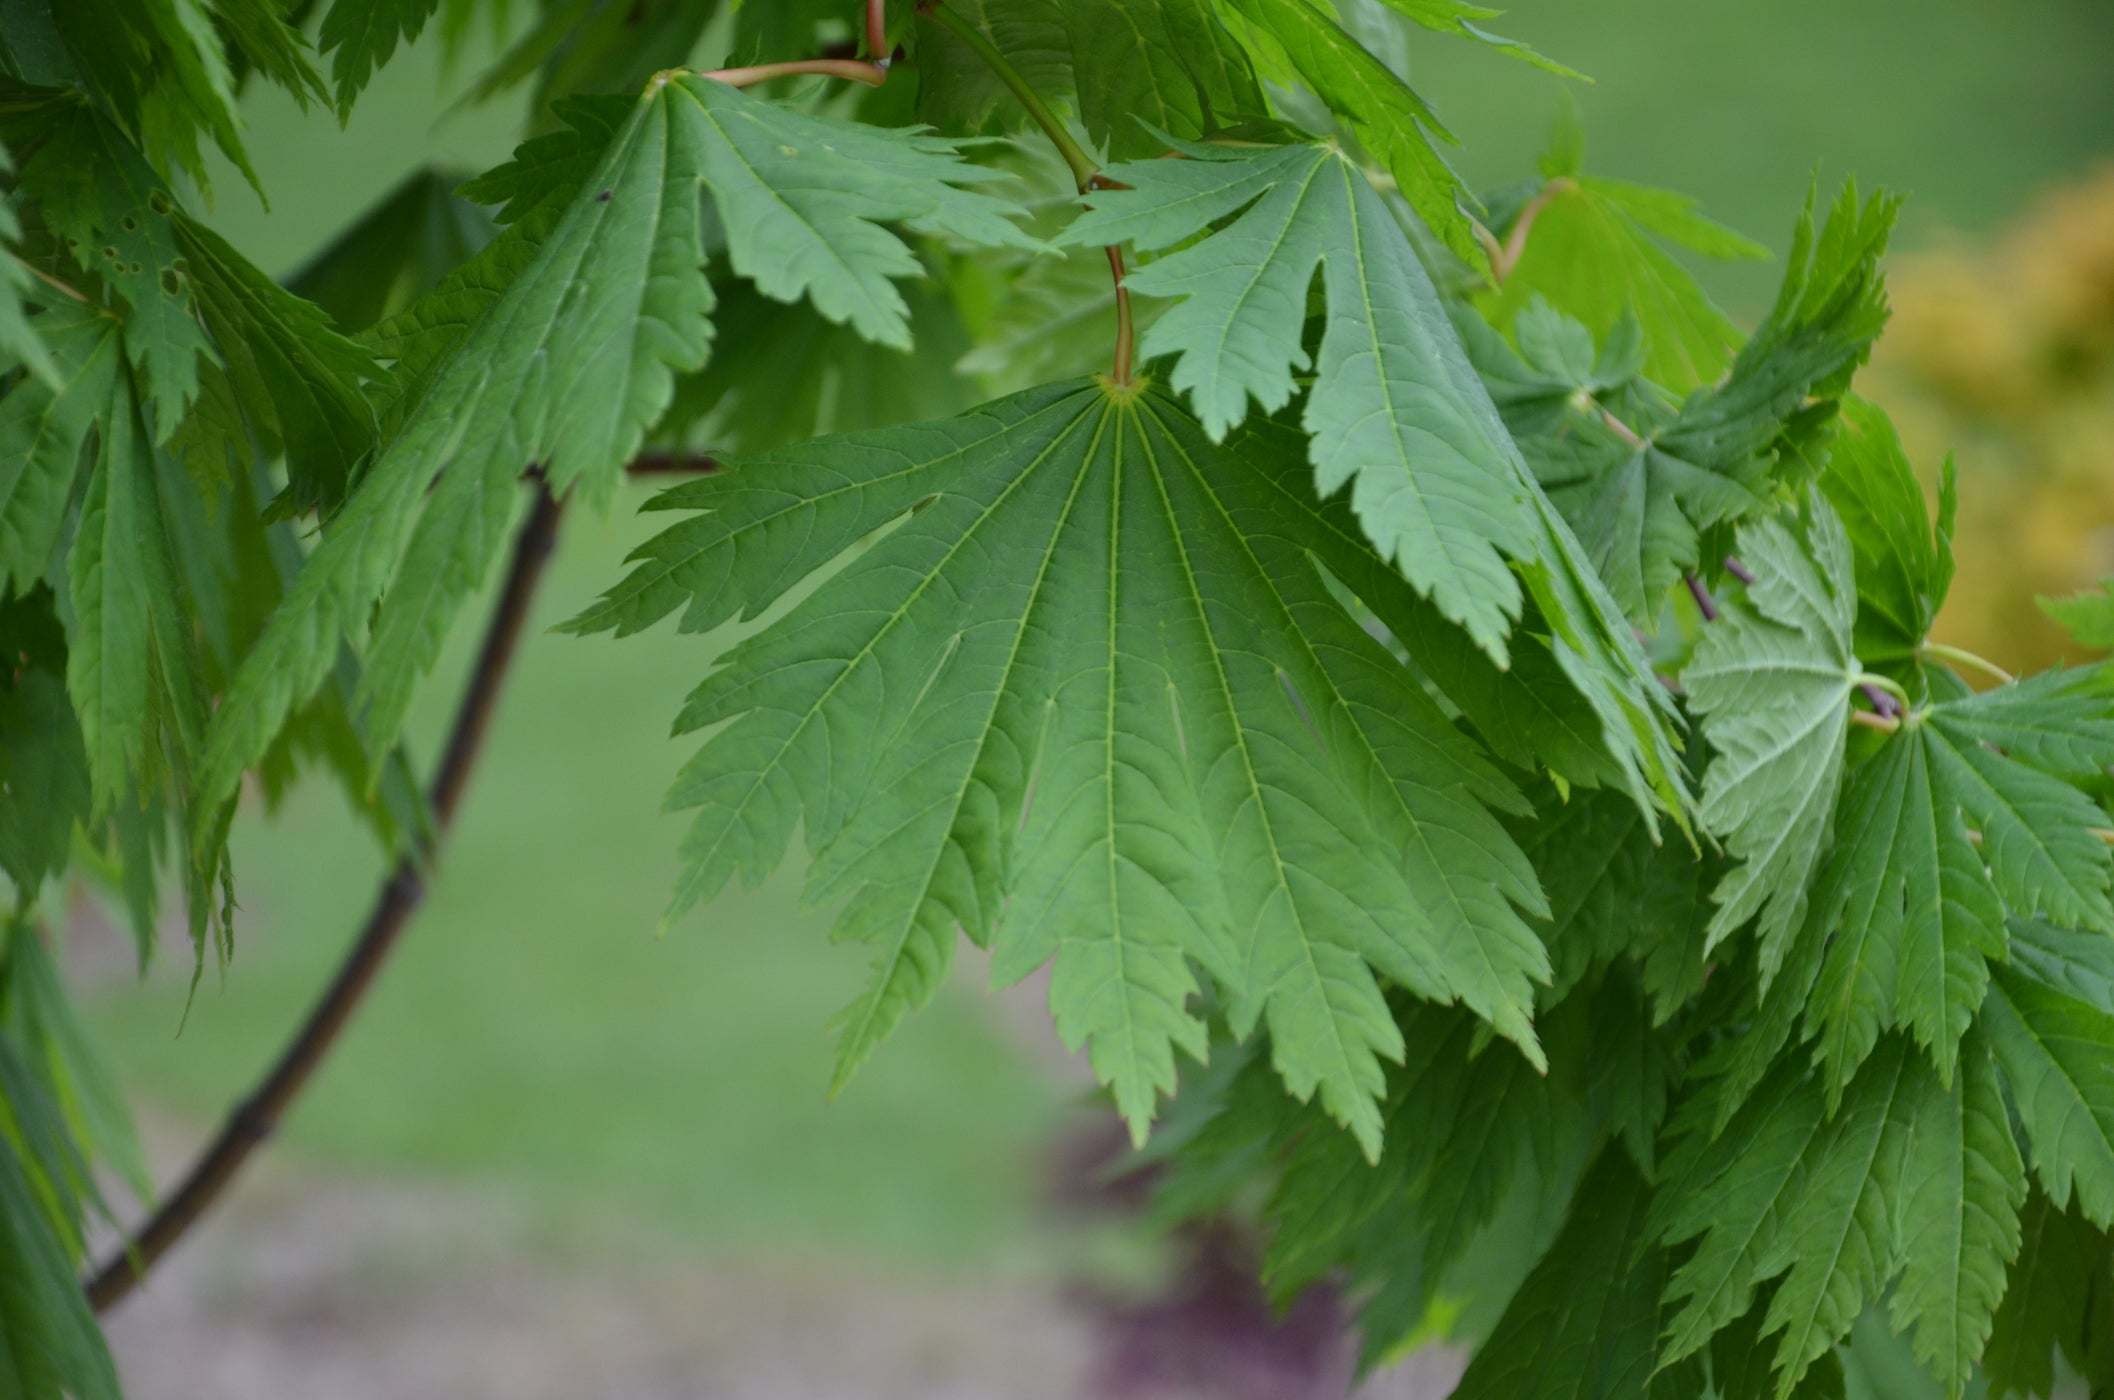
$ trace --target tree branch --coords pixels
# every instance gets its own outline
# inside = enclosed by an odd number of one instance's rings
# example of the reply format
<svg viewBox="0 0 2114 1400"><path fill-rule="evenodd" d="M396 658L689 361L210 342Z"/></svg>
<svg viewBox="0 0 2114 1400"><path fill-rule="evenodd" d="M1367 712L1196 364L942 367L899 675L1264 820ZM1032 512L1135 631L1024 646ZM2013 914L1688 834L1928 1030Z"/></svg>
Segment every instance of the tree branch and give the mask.
<svg viewBox="0 0 2114 1400"><path fill-rule="evenodd" d="M302 1027L255 1090L230 1112L223 1128L152 1217L84 1284L90 1303L101 1312L127 1296L151 1267L186 1233L230 1185L251 1153L271 1135L338 1037L426 894L426 871L451 824L479 754L554 542L562 507L537 472L534 504L516 539L512 559L477 660L461 700L431 792L432 836L403 854L382 886L366 925Z"/></svg>

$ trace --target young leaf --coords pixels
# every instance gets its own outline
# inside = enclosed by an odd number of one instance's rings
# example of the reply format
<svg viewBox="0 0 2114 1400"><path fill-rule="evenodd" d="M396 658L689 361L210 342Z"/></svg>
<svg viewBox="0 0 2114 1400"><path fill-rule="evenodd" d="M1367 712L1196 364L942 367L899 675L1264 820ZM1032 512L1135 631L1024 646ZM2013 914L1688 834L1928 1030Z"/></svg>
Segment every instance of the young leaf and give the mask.
<svg viewBox="0 0 2114 1400"><path fill-rule="evenodd" d="M1863 670L1852 650L1856 600L1849 543L1835 514L1817 492L1808 493L1802 519L1772 518L1739 528L1738 552L1756 579L1744 600L1727 601L1723 618L1706 631L1682 677L1713 754L1704 778L1700 819L1741 862L1718 884L1707 940L1712 947L1754 917L1765 989L1782 960L1785 945L1805 915L1808 885L1827 843L1838 791L1852 696Z"/></svg>
<svg viewBox="0 0 2114 1400"><path fill-rule="evenodd" d="M1934 531L1921 486L1890 420L1874 405L1848 397L1842 402L1843 429L1832 438L1822 487L1843 521L1855 554L1859 601L1856 641L1858 655L1872 665L1914 665L1948 594L1954 567L1951 542L1958 496L1949 459L1942 479L1939 514Z"/></svg>
<svg viewBox="0 0 2114 1400"><path fill-rule="evenodd" d="M1084 1042L1138 1135L1174 1078L1174 1050L1203 1055L1192 962L1211 972L1237 1033L1268 1023L1275 1063L1298 1098L1314 1093L1376 1153L1382 1060L1403 1054L1375 972L1433 1001L1463 1001L1542 1064L1527 1014L1547 957L1519 914L1543 911L1526 862L1486 809L1519 800L1398 664L1341 610L1314 562L1363 595L1407 588L1366 550L1346 512L1313 503L1294 434L1267 427L1218 446L1170 400L1128 397L1088 384L1034 391L952 422L819 441L674 489L659 505L705 511L642 548L640 568L574 627L633 632L681 607L693 632L753 613L880 527L901 522L764 635L740 645L690 700L681 728L720 726L685 772L672 802L697 808L674 911L778 864L797 824L816 854L809 895L850 898L839 933L879 949L873 988L843 1019L840 1066L847 1071L938 984L957 926L995 947L997 974L1010 980L1057 956L1052 1008L1068 1041Z"/></svg>
<svg viewBox="0 0 2114 1400"><path fill-rule="evenodd" d="M2006 911L2114 934L2114 910L2106 897L2114 860L2093 831L2105 820L2097 805L2063 779L2090 776L2114 761L2114 725L2106 700L2057 672L1921 711L1849 778L1838 820L1848 837L1833 850L1815 887L1815 903L1824 918L1840 918L1808 1014L1835 1087L1845 1083L1884 1026L1911 1028L1949 1082L1954 1046L1984 999L1988 959L2004 959ZM2037 733L2057 737L2056 752L2034 742Z"/></svg>
<svg viewBox="0 0 2114 1400"><path fill-rule="evenodd" d="M1604 338L1625 318L1634 319L1643 331L1648 352L1643 370L1652 380L1681 394L1714 381L1729 365L1741 333L1688 272L1653 238L1654 234L1712 257L1763 257L1766 250L1695 214L1692 201L1657 190L1567 172L1553 174L1546 184L1521 201L1511 218L1496 222L1493 232L1521 250L1479 304L1493 323L1506 327L1538 300L1545 300ZM1580 158L1573 149L1548 166L1558 171Z"/></svg>
<svg viewBox="0 0 2114 1400"><path fill-rule="evenodd" d="M366 732L376 753L393 742L416 681L436 655L449 622L497 555L525 468L540 463L552 485L606 501L625 462L669 403L674 372L699 369L708 354L712 292L704 276L699 185L710 191L735 269L781 300L807 295L824 315L888 345L908 342L903 303L889 279L917 273L917 260L881 220L993 242L1021 241L1001 202L959 187L993 178L935 138L813 118L704 78L657 80L528 264L451 347L296 581L217 712L200 786L216 806L335 662L338 647L381 599L360 691Z"/></svg>
<svg viewBox="0 0 2114 1400"><path fill-rule="evenodd" d="M2095 650L2114 650L2114 579L2103 579L2097 591L2087 590L2062 598L2042 598L2037 601L2042 610L2071 633L2078 645Z"/></svg>

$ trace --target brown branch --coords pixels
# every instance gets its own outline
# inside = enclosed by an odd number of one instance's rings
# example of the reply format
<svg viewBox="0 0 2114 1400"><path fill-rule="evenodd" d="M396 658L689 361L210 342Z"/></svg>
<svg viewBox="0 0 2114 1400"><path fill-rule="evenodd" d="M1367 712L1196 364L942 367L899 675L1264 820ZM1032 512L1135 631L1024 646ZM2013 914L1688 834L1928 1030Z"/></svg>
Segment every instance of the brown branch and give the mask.
<svg viewBox="0 0 2114 1400"><path fill-rule="evenodd" d="M426 871L455 814L477 758L555 540L561 508L539 473L534 475L535 502L516 539L512 559L475 666L462 697L430 795L434 834L401 857L381 888L366 925L302 1027L252 1094L231 1111L219 1134L194 1163L180 1185L121 1249L113 1253L85 1286L90 1303L100 1313L128 1295L152 1266L188 1231L230 1185L251 1153L270 1137L337 1038L425 896Z"/></svg>
<svg viewBox="0 0 2114 1400"><path fill-rule="evenodd" d="M709 474L720 469L720 461L710 454L674 449L654 449L639 453L625 468L627 475L635 477L646 477L662 475L680 475Z"/></svg>

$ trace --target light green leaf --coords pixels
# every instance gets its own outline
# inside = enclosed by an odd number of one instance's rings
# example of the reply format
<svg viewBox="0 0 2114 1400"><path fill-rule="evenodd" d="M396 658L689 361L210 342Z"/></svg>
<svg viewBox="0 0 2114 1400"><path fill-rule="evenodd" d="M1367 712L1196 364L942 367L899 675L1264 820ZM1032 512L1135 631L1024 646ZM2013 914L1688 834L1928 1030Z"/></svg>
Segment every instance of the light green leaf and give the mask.
<svg viewBox="0 0 2114 1400"><path fill-rule="evenodd" d="M64 301L39 317L39 332L50 348L57 384L28 376L0 400L0 594L24 591L45 575L60 534L91 428L110 406L123 370L120 319L100 308Z"/></svg>
<svg viewBox="0 0 2114 1400"><path fill-rule="evenodd" d="M333 0L318 33L318 49L332 55L332 78L340 117L347 113L373 74L387 63L399 45L415 41L441 0Z"/></svg>
<svg viewBox="0 0 2114 1400"><path fill-rule="evenodd" d="M25 168L23 179L36 195L46 222L80 267L98 276L123 301L125 354L146 381L155 442L167 441L197 390L199 357L212 358L212 351L193 311L191 279L173 225L174 201L132 144L104 117L86 107L61 119Z"/></svg>
<svg viewBox="0 0 2114 1400"><path fill-rule="evenodd" d="M1949 591L1954 567L1951 543L1957 497L1949 458L1942 480L1940 513L1934 531L1922 487L1890 420L1875 405L1847 397L1842 407L1843 427L1830 441L1829 462L1821 485L1841 517L1854 548L1860 596L1856 638L1858 654L1871 664L1913 664Z"/></svg>
<svg viewBox="0 0 2114 1400"><path fill-rule="evenodd" d="M809 297L821 313L887 345L907 343L905 307L889 280L919 271L912 253L881 221L990 241L1021 242L1000 201L957 187L998 177L962 162L944 140L811 117L694 76L656 81L525 267L435 362L424 391L327 532L219 707L200 785L217 806L334 663L341 638L355 636L379 599L359 695L372 751L388 750L418 679L435 658L450 621L498 555L525 468L541 464L552 487L606 500L648 426L667 409L675 372L699 369L708 354L712 293L704 274L699 184L711 193L734 267L774 298Z"/></svg>
<svg viewBox="0 0 2114 1400"><path fill-rule="evenodd" d="M1700 819L1741 862L1718 884L1708 935L1712 947L1755 918L1764 988L1782 960L1785 945L1805 915L1808 885L1827 844L1842 771L1851 695L1863 670L1852 650L1855 607L1852 555L1840 521L1818 493L1808 493L1802 519L1774 518L1740 527L1737 550L1756 580L1743 600L1727 601L1722 618L1705 632L1682 678L1713 755L1704 777Z"/></svg>
<svg viewBox="0 0 2114 1400"><path fill-rule="evenodd" d="M2084 1214L2102 1229L2114 1224L2114 1059L2106 1049L2114 1040L2114 1015L2039 980L2029 967L1998 968L1979 1022L1988 1026L1991 1043L2025 1133L2037 1178L2057 1209L2068 1209L2074 1195Z"/></svg>
<svg viewBox="0 0 2114 1400"><path fill-rule="evenodd" d="M1519 258L1505 267L1502 279L1481 301L1492 323L1505 327L1540 298L1587 325L1597 337L1606 337L1627 317L1642 327L1649 352L1643 370L1655 382L1682 394L1716 380L1729 364L1741 333L1683 266L1656 241L1655 234L1708 256L1745 258L1764 254L1762 248L1696 213L1693 200L1664 191L1577 174L1583 147L1574 123L1559 123L1555 147L1543 163L1548 182L1491 232L1505 240L1522 239Z"/></svg>
<svg viewBox="0 0 2114 1400"><path fill-rule="evenodd" d="M1897 1245L1906 1264L1889 1304L1896 1331L1914 1330L1914 1353L1956 1400L1963 1395L1990 1336L1993 1315L2006 1289L2006 1266L2020 1251L2019 1209L2028 1194L2025 1168L2011 1133L2006 1105L1985 1038L1976 1034L1960 1048L1959 1083L1951 1094L1934 1094L1927 1083L1917 1111L1900 1214L1902 1235Z"/></svg>
<svg viewBox="0 0 2114 1400"><path fill-rule="evenodd" d="M2114 761L2114 730L2105 701L2056 672L2027 682L1920 710L1847 782L1837 823L1846 836L1831 853L1814 888L1816 914L1835 932L1807 1015L1835 1088L1846 1082L1883 1027L1910 1028L1949 1082L1955 1046L1985 996L1988 960L2004 959L2006 912L2114 933L2114 911L2106 897L2114 860L2094 831L2105 821L2099 807L2064 778L2089 775Z"/></svg>
<svg viewBox="0 0 2114 1400"><path fill-rule="evenodd" d="M2037 600L2041 609L2071 633L2078 645L2095 650L2114 650L2114 578L2103 579L2097 590L2086 590L2061 598L2043 597Z"/></svg>
<svg viewBox="0 0 2114 1400"><path fill-rule="evenodd" d="M1691 1113L1683 1125L1654 1209L1654 1221L1669 1246L1694 1239L1696 1247L1672 1278L1667 1299L1681 1308L1666 1331L1665 1362L1691 1355L1750 1308L1760 1285L1777 1278L1759 1334L1783 1333L1776 1346L1777 1395L1788 1398L1812 1364L1844 1337L1860 1312L1900 1272L1894 1305L1897 1323L1915 1326L1918 1354L1956 1382L1972 1371L2002 1287L2002 1266L2018 1247L2017 1211L2026 1187L1992 1070L1973 1046L1951 1090L1898 1038L1888 1038L1866 1062L1831 1118L1819 1083L1786 1061L1716 1139Z"/></svg>
<svg viewBox="0 0 2114 1400"><path fill-rule="evenodd" d="M1590 81L1585 75L1543 56L1524 44L1498 36L1480 27L1475 21L1495 18L1504 12L1456 0L1384 0L1385 4L1428 30L1470 38L1554 75Z"/></svg>
<svg viewBox="0 0 2114 1400"><path fill-rule="evenodd" d="M1433 142L1454 140L1423 100L1396 73L1349 34L1314 0L1217 0L1223 12L1246 22L1236 29L1254 48L1259 42L1274 62L1265 66L1297 76L1355 133L1361 143L1384 165L1417 216L1450 250L1474 266L1484 259L1462 205L1474 202Z"/></svg>
<svg viewBox="0 0 2114 1400"><path fill-rule="evenodd" d="M205 698L195 669L186 595L178 586L151 444L131 396L129 379L120 376L117 394L100 421L100 458L90 476L68 560L73 625L69 638L67 685L78 714L88 758L96 814L104 814L119 800L136 800L155 785L165 760L163 736L179 758L196 753L205 720Z"/></svg>
<svg viewBox="0 0 2114 1400"><path fill-rule="evenodd" d="M1463 1001L1542 1064L1527 1012L1547 958L1520 915L1543 908L1526 862L1486 809L1519 801L1409 676L1335 601L1315 562L1363 598L1408 590L1364 545L1346 511L1313 502L1295 435L1271 427L1218 446L1173 402L1082 385L1037 390L951 422L817 441L676 488L659 505L703 511L642 548L635 573L573 626L633 632L682 607L687 631L750 615L881 527L899 523L768 632L738 646L691 699L680 728L718 727L677 785L673 805L697 809L674 911L778 864L797 826L814 852L810 897L849 899L838 933L878 949L873 989L841 1020L840 1066L847 1071L938 985L957 927L994 946L996 974L1011 981L1056 956L1052 1009L1068 1042L1083 1043L1138 1134L1175 1077L1175 1050L1202 1057L1205 1023L1187 1004L1207 970L1238 1033L1268 1025L1275 1064L1297 1097L1315 1094L1371 1154L1379 1149L1380 1060L1403 1052L1374 973L1435 1001Z"/></svg>

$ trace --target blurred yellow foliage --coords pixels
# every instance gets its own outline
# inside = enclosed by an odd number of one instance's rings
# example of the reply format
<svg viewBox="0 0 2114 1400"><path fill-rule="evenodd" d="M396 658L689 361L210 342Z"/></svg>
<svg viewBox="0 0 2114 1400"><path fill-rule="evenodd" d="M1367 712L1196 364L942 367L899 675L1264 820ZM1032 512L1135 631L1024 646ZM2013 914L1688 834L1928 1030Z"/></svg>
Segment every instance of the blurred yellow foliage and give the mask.
<svg viewBox="0 0 2114 1400"><path fill-rule="evenodd" d="M1961 502L1956 541L1958 576L1936 630L1939 639L1989 657L2015 672L2084 657L2034 604L2034 595L2070 593L2114 572L2114 167L2036 202L1991 248L1946 248L1898 258L1890 272L1894 319L1859 389L1889 409L1912 456L1932 479L1948 450L1958 457Z"/></svg>

